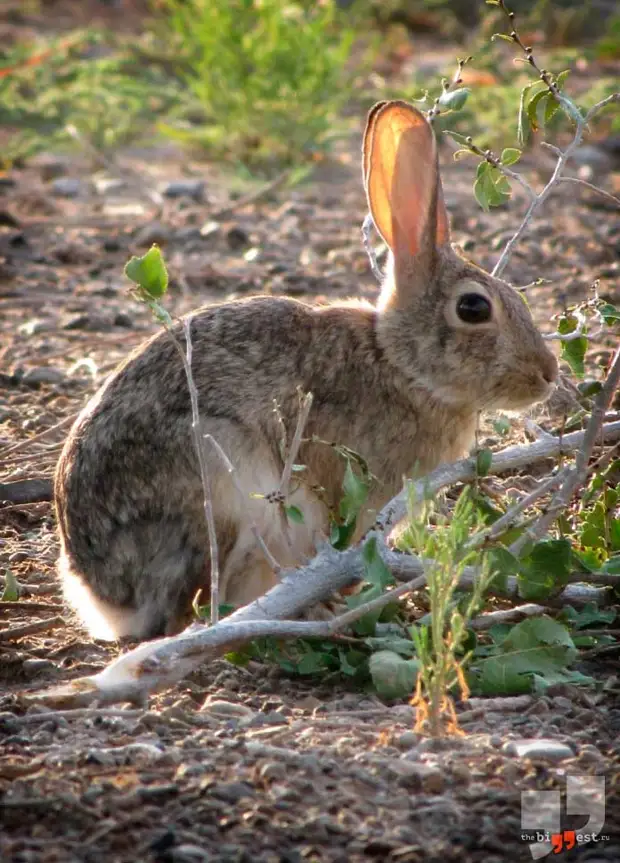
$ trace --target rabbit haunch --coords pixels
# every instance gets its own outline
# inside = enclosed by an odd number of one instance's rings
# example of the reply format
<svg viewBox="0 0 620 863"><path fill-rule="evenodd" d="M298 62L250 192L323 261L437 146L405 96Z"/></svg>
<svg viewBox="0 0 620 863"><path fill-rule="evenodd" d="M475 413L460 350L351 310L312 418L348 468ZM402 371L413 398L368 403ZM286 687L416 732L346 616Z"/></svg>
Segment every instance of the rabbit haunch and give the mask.
<svg viewBox="0 0 620 863"><path fill-rule="evenodd" d="M556 361L536 329L524 301L513 289L458 256L450 246L433 135L422 114L401 102L378 105L370 115L364 141L364 181L374 222L391 249L391 264L377 307L355 301L318 307L283 298L259 297L207 307L191 315L193 367L203 431L217 439L235 467L241 495L212 446L206 444L221 571L220 601L241 605L264 593L276 581L252 533L253 522L280 565L296 565L313 554L317 538L328 531L330 511L338 511L345 462L327 442L336 442L362 454L376 479L358 528L358 536L372 523L376 511L400 489L405 474L425 472L464 454L472 443L478 411L488 408L518 409L547 396L556 374ZM199 469L191 435L190 400L182 363L169 334L160 333L131 355L87 405L68 437L57 469L55 489L61 544L60 570L66 597L93 635L109 639L130 634L144 639L182 628L197 589L209 587L209 547ZM276 401L290 442L299 410L299 391L313 393L313 402L297 461L307 468L294 476L287 502L303 511L303 524L288 522L279 506L252 495L272 493L278 487L283 467L280 421L273 410Z"/></svg>

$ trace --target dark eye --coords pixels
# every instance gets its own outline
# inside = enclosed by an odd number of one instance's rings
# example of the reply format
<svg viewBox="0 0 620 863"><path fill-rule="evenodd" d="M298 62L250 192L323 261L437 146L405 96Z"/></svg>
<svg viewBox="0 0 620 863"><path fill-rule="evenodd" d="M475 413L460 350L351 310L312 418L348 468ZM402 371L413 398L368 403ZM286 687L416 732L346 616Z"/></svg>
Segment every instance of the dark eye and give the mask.
<svg viewBox="0 0 620 863"><path fill-rule="evenodd" d="M464 293L458 300L456 309L458 316L463 322L473 324L478 324L486 322L490 320L492 315L492 309L491 304L485 296L475 293Z"/></svg>

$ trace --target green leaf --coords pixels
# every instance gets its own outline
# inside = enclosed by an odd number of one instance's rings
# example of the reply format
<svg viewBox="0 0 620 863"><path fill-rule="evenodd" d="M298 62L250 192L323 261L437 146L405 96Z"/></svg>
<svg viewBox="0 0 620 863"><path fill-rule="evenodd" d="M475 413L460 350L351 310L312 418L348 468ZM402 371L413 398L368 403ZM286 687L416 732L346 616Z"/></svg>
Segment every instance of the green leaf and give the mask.
<svg viewBox="0 0 620 863"><path fill-rule="evenodd" d="M520 149L514 148L505 148L501 154L500 160L503 166L509 166L514 164L521 158L522 152Z"/></svg>
<svg viewBox="0 0 620 863"><path fill-rule="evenodd" d="M159 246L153 245L149 251L142 257L133 256L125 266L125 275L136 284L150 297L156 300L161 298L166 293L168 286L168 275Z"/></svg>
<svg viewBox="0 0 620 863"><path fill-rule="evenodd" d="M494 33L491 37L491 41L496 41L498 38L511 43L514 43L514 39L508 34L500 33Z"/></svg>
<svg viewBox="0 0 620 863"><path fill-rule="evenodd" d="M585 373L585 365L584 361L588 345L588 340L586 336L583 336L569 341L561 341L561 358L567 362L574 374L578 377L583 377ZM560 318L558 325L558 332L563 335L573 333L579 325L578 318L569 312Z"/></svg>
<svg viewBox="0 0 620 863"><path fill-rule="evenodd" d="M294 523L300 524L304 524L304 518L303 513L300 508L294 505L286 505L284 508L287 516L290 521Z"/></svg>
<svg viewBox="0 0 620 863"><path fill-rule="evenodd" d="M360 592L346 597L346 603L349 609L354 609L381 596L383 592L381 588L377 585L371 585ZM375 632L375 628L381 614L381 609L367 613L353 624L354 631L359 635L364 637L373 636Z"/></svg>
<svg viewBox="0 0 620 863"><path fill-rule="evenodd" d="M346 525L354 524L362 507L366 501L368 493L369 485L368 480L364 477L356 475L352 468L351 460L347 458L343 482L343 488L344 494L340 504L340 515Z"/></svg>
<svg viewBox="0 0 620 863"><path fill-rule="evenodd" d="M373 653L382 650L388 650L396 653L406 658L410 658L415 655L415 648L411 639L394 635L389 636L371 637L365 638L364 642Z"/></svg>
<svg viewBox="0 0 620 863"><path fill-rule="evenodd" d="M465 145L467 144L468 140L467 136L464 135L451 130L444 130L444 134L448 135L454 140L458 143Z"/></svg>
<svg viewBox="0 0 620 863"><path fill-rule="evenodd" d="M554 82L558 88L558 89L562 90L564 84L571 71L570 68L559 73L555 77Z"/></svg>
<svg viewBox="0 0 620 863"><path fill-rule="evenodd" d="M406 698L412 695L415 689L417 678L420 668L420 663L418 659L404 659L395 652L386 650L376 652L370 657L369 666L372 681L379 696L390 700Z"/></svg>
<svg viewBox="0 0 620 863"><path fill-rule="evenodd" d="M362 550L362 555L365 565L366 580L370 583L379 587L382 589L394 583L394 579L390 571L383 560L378 550L376 537L371 537L365 544Z"/></svg>
<svg viewBox="0 0 620 863"><path fill-rule="evenodd" d="M518 144L522 147L526 145L529 139L530 131L529 124L527 118L526 107L525 107L527 95L533 85L529 84L524 87L521 92L520 97L518 117L517 136Z"/></svg>
<svg viewBox="0 0 620 863"><path fill-rule="evenodd" d="M495 433L499 435L504 436L510 432L511 428L511 424L510 420L506 417L501 416L494 420L492 424Z"/></svg>
<svg viewBox="0 0 620 863"><path fill-rule="evenodd" d="M607 560L602 566L602 570L605 574L614 575L620 575L620 555L614 555Z"/></svg>
<svg viewBox="0 0 620 863"><path fill-rule="evenodd" d="M566 669L577 657L577 651L566 627L546 616L526 620L514 626L504 640L498 645L496 654L477 662L475 672L476 687L485 695L506 695L532 691L537 684L533 677L539 677L539 681L556 682L570 678L573 674Z"/></svg>
<svg viewBox="0 0 620 863"><path fill-rule="evenodd" d="M610 326L620 320L620 310L608 303L604 303L598 310L603 317L607 325Z"/></svg>
<svg viewBox="0 0 620 863"><path fill-rule="evenodd" d="M453 158L456 162L460 160L466 156L470 156L475 155L471 150L467 149L459 149L453 153Z"/></svg>
<svg viewBox="0 0 620 863"><path fill-rule="evenodd" d="M566 538L557 540L544 540L537 543L526 558L521 561L519 574L517 578L520 596L527 601L536 601L547 598L551 594L556 593L567 584L571 572L572 556L571 544Z"/></svg>
<svg viewBox="0 0 620 863"><path fill-rule="evenodd" d="M527 106L526 113L531 127L533 131L537 131L539 129L540 125L544 125L544 120L542 124L539 121L538 109L540 104L550 95L548 90L546 88L533 95Z"/></svg>
<svg viewBox="0 0 620 863"><path fill-rule="evenodd" d="M550 92L547 102L545 106L544 117L544 125L547 125L560 108L560 104L554 96Z"/></svg>
<svg viewBox="0 0 620 863"><path fill-rule="evenodd" d="M482 449L477 452L476 459L476 472L477 476L482 477L486 476L491 468L493 456L492 451L488 449Z"/></svg>
<svg viewBox="0 0 620 863"><path fill-rule="evenodd" d="M7 568L4 575L5 580L4 583L4 588L1 596L1 600L7 602L15 602L19 600L19 585L15 576L11 570Z"/></svg>
<svg viewBox="0 0 620 863"><path fill-rule="evenodd" d="M457 111L462 109L466 102L471 92L470 88L460 88L455 90L443 92L439 99L439 105L447 111Z"/></svg>
<svg viewBox="0 0 620 863"><path fill-rule="evenodd" d="M520 563L517 557L511 553L508 549L502 546L498 546L489 550L487 554L490 563L491 571L494 575L492 583L492 587L501 592L505 592L507 588L507 580L509 576L515 576L518 574Z"/></svg>
<svg viewBox="0 0 620 863"><path fill-rule="evenodd" d="M566 606L562 612L562 616L566 621L570 625L576 629L588 628L598 625L605 627L613 623L616 617L616 611L612 608L599 608L595 603L591 602L586 604L583 608L577 609L571 606Z"/></svg>

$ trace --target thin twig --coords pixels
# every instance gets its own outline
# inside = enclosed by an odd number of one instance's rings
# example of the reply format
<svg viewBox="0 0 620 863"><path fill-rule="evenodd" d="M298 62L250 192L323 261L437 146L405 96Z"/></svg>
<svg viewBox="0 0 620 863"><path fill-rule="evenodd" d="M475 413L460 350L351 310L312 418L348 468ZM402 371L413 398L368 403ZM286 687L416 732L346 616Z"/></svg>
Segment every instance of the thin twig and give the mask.
<svg viewBox="0 0 620 863"><path fill-rule="evenodd" d="M78 417L78 412L66 417L57 423L51 426L31 437L17 442L6 447L0 450L0 463L5 460L8 455L24 449L46 437L58 430L73 422Z"/></svg>
<svg viewBox="0 0 620 863"><path fill-rule="evenodd" d="M377 518L376 525L378 529L386 531L407 516L407 499L412 485L416 499L423 499L425 495L432 496L444 488L459 482L470 482L476 478L476 458L467 458L449 464L441 465L425 477L411 482L382 509ZM493 454L489 474L498 474L519 469L545 459L554 458L562 454L571 454L582 446L586 431L576 431L559 437L551 436L543 438L525 446L512 446ZM604 424L601 430L601 442L615 444L620 437L620 421Z"/></svg>
<svg viewBox="0 0 620 863"><path fill-rule="evenodd" d="M278 496L286 498L290 492L290 483L293 469L301 444L303 434L313 402L313 393L307 392L300 399L300 404L297 422L292 442L289 448L277 492Z"/></svg>
<svg viewBox="0 0 620 863"><path fill-rule="evenodd" d="M219 616L219 561L216 528L213 509L211 487L206 458L204 437L202 433L198 403L198 392L193 378L192 365L191 317L185 317L182 322L186 343L186 352L180 351L187 380L191 403L192 419L192 430L199 463L200 472L204 495L203 503L209 538L210 564L210 585L211 589L210 604L210 621L212 626L218 622Z"/></svg>
<svg viewBox="0 0 620 863"><path fill-rule="evenodd" d="M39 634L61 626L65 626L66 622L61 616L49 618L43 620L35 621L31 623L0 630L0 642L16 640L27 636Z"/></svg>
<svg viewBox="0 0 620 863"><path fill-rule="evenodd" d="M561 177L559 182L577 184L585 187L613 203L620 208L620 198L619 198L595 185L579 178L569 177Z"/></svg>
<svg viewBox="0 0 620 863"><path fill-rule="evenodd" d="M528 543L537 541L545 535L559 514L568 506L575 491L584 483L589 471L589 462L597 439L600 435L606 412L620 383L620 346L616 351L605 381L595 400L591 415L584 434L582 442L576 454L575 467L568 472L560 488L553 497L544 515L528 529L510 546L510 551L518 557Z"/></svg>
<svg viewBox="0 0 620 863"><path fill-rule="evenodd" d="M247 503L245 495L240 483L234 466L223 449L211 434L205 434L204 437L214 448L223 462L229 474L242 501ZM277 575L281 572L282 567L271 553L264 540L254 520L250 518L250 528L259 547L263 553L272 571Z"/></svg>

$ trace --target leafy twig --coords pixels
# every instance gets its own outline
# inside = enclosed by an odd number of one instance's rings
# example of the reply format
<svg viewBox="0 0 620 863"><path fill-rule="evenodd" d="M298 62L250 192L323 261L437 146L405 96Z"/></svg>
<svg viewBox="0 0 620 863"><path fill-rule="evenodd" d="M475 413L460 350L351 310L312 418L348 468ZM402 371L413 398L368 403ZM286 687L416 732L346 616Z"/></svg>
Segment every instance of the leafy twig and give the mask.
<svg viewBox="0 0 620 863"><path fill-rule="evenodd" d="M589 471L589 462L594 446L603 426L605 415L620 381L620 346L615 354L605 381L595 400L593 409L576 456L575 466L567 474L560 488L553 497L544 515L512 544L509 550L517 557L528 543L537 541L545 535L557 517L569 504L572 496L585 480Z"/></svg>

